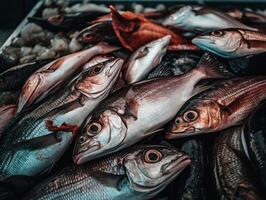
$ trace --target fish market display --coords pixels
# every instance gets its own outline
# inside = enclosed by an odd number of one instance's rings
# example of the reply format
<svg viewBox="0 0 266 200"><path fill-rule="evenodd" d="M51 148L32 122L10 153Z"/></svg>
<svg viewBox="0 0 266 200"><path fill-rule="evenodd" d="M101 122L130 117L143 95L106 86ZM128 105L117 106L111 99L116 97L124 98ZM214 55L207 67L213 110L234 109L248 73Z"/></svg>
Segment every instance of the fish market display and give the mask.
<svg viewBox="0 0 266 200"><path fill-rule="evenodd" d="M252 199L256 200L263 199L260 195L256 187L256 181L243 154L245 153L241 144L241 127L233 127L223 132L221 136L216 139L216 143L214 148L213 159L213 172L215 177L219 199Z"/></svg>
<svg viewBox="0 0 266 200"><path fill-rule="evenodd" d="M74 139L77 133L79 128L90 113L108 94L118 75L123 63L123 60L116 58L98 64L93 67L86 70L79 76L72 83L56 96L52 96L47 102L41 105L31 112L26 114L21 117L19 116L7 127L5 136L0 141L0 146L1 150L0 157L0 175L5 177L15 175L26 175L30 176L45 172L51 168L64 152Z"/></svg>
<svg viewBox="0 0 266 200"><path fill-rule="evenodd" d="M196 5L197 6L186 6L182 7L166 18L163 22L164 25L179 28L187 31L200 32L206 32L213 31L221 29L232 28L253 29L254 31L254 28L249 27L236 20L227 14L215 9L200 6Z"/></svg>
<svg viewBox="0 0 266 200"><path fill-rule="evenodd" d="M190 161L189 157L183 152L172 147L161 146L157 145L147 145L143 146L138 146L129 151L120 152L103 158L99 160L92 161L79 166L72 165L64 168L56 175L42 182L26 195L25 199L58 199L73 200L78 199L83 200L122 199L151 199L162 190L189 165Z"/></svg>
<svg viewBox="0 0 266 200"><path fill-rule="evenodd" d="M86 123L82 132L77 139L74 154L74 162L80 164L89 160L120 150L133 144L156 132L156 130L160 128L171 120L186 101L194 95L207 89L207 86L199 87L195 87L198 82L203 79L223 77L226 73L218 61L214 59L211 55L207 54L202 57L197 67L183 75L168 77L141 82L120 90L115 93L104 102L101 103L102 107L97 110L90 120Z"/></svg>
<svg viewBox="0 0 266 200"><path fill-rule="evenodd" d="M53 199L64 200L122 200L127 199L140 200L266 200L266 142L265 137L266 115L266 4L245 3L241 4L199 2L182 4L160 1L139 2L105 1L42 0L38 2L35 7L3 46L0 50L0 200L26 199L49 200Z"/></svg>
<svg viewBox="0 0 266 200"><path fill-rule="evenodd" d="M266 34L245 29L222 29L224 30L219 30L202 34L194 38L194 39L191 41L202 49L216 54L222 57L227 58L235 58L257 54L266 52Z"/></svg>

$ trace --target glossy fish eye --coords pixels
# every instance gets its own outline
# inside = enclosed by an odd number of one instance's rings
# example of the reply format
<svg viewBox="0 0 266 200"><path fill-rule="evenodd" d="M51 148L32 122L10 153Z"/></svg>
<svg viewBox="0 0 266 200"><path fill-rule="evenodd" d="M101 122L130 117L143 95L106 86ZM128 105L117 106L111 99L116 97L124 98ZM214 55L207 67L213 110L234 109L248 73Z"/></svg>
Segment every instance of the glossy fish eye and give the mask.
<svg viewBox="0 0 266 200"><path fill-rule="evenodd" d="M104 66L102 65L96 65L92 70L92 74L94 75L98 74L102 72Z"/></svg>
<svg viewBox="0 0 266 200"><path fill-rule="evenodd" d="M214 36L220 37L221 36L224 34L223 31L213 31L211 34Z"/></svg>
<svg viewBox="0 0 266 200"><path fill-rule="evenodd" d="M88 126L88 127L87 131L88 135L93 136L97 134L101 131L102 127L102 125L100 123L94 122L92 123Z"/></svg>
<svg viewBox="0 0 266 200"><path fill-rule="evenodd" d="M146 163L155 163L161 160L162 158L162 153L160 151L156 150L148 150L146 153L145 151L144 160Z"/></svg>
<svg viewBox="0 0 266 200"><path fill-rule="evenodd" d="M84 32L83 37L88 40L93 38L93 36L89 33L85 33Z"/></svg>
<svg viewBox="0 0 266 200"><path fill-rule="evenodd" d="M196 120L198 117L198 113L196 111L192 110L185 112L183 116L184 120L189 122L192 121Z"/></svg>

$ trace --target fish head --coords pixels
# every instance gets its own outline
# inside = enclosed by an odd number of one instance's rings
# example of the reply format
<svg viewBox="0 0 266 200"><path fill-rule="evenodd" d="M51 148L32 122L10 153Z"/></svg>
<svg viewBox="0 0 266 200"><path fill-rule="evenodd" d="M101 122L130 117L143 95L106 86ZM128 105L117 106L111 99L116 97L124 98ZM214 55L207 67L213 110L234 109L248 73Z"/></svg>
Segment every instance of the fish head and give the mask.
<svg viewBox="0 0 266 200"><path fill-rule="evenodd" d="M107 110L101 113L99 117L95 117L89 120L85 125L80 135L77 139L73 159L76 164L81 164L89 160L111 153L113 149L117 149L121 145L124 140L126 136L127 130L125 124L117 113L111 110Z"/></svg>
<svg viewBox="0 0 266 200"><path fill-rule="evenodd" d="M204 33L196 37L192 40L192 43L196 45L202 49L213 53L225 58L230 58L234 57L234 52L236 52L241 46L244 42L244 39L240 31L239 31L235 29L222 29L224 30L219 30L206 33Z"/></svg>
<svg viewBox="0 0 266 200"><path fill-rule="evenodd" d="M123 162L126 172L129 181L132 189L136 191L143 192L150 192L156 190L161 190L179 174L185 167L189 165L191 161L188 155L181 151L177 149L170 146L156 145L148 145L146 146L142 146L131 153L127 154L124 158Z"/></svg>
<svg viewBox="0 0 266 200"><path fill-rule="evenodd" d="M108 60L97 64L90 68L89 68L79 77L74 85L75 89L77 90L87 97L90 98L94 99L104 95L108 92L109 92L116 80L118 76L124 62L123 59L118 58L114 58L112 59L108 59Z"/></svg>
<svg viewBox="0 0 266 200"><path fill-rule="evenodd" d="M193 16L195 15L193 11L193 7L191 6L183 6L175 12L170 15L164 20L163 25L166 26L171 26L178 27L182 28L182 26L186 26L187 20Z"/></svg>
<svg viewBox="0 0 266 200"><path fill-rule="evenodd" d="M170 132L166 133L166 138L169 139L173 139L187 136L194 135L206 132L209 132L215 129L221 118L221 107L215 101L209 100L193 101L193 100L190 102L180 110L174 119L170 128Z"/></svg>

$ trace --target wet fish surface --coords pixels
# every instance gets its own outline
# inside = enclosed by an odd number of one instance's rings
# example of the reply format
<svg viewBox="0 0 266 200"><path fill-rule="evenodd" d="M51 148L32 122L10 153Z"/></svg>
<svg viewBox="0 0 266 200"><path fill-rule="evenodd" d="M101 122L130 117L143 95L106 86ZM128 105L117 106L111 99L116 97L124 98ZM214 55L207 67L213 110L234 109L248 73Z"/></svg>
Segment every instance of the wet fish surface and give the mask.
<svg viewBox="0 0 266 200"><path fill-rule="evenodd" d="M129 150L110 155L101 159L85 163L79 166L73 165L73 164L60 170L57 174L52 176L35 187L29 193L24 199L58 199L73 200L71 199L90 200L135 199L150 199L156 196L162 190L189 165L190 161L189 156L177 149L159 145L146 145L136 147Z"/></svg>

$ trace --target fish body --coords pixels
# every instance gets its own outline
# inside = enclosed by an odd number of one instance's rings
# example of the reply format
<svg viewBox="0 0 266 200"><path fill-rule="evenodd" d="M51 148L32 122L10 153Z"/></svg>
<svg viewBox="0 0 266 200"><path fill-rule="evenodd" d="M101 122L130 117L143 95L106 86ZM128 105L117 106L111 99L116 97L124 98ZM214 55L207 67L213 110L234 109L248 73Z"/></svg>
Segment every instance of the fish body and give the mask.
<svg viewBox="0 0 266 200"><path fill-rule="evenodd" d="M1 141L0 168L0 176L7 177L17 175L21 175L34 176L49 171L69 146L75 137L84 120L88 117L90 113L109 93L122 67L123 59L114 59L98 64L93 67L88 69L72 81L70 85L56 95L52 96L45 102L29 113L18 115L14 121L6 128L4 137Z"/></svg>
<svg viewBox="0 0 266 200"><path fill-rule="evenodd" d="M37 200L48 199L58 199L73 200L77 199L84 200L104 200L127 199L150 199L156 196L161 191L176 177L182 172L185 167L189 165L190 161L189 157L184 153L172 147L161 146L157 145L146 145L136 147L129 150L120 152L100 159L85 163L82 165L78 166L71 164L71 165L60 170L57 174L52 176L35 187L25 197L25 199L33 199Z"/></svg>
<svg viewBox="0 0 266 200"><path fill-rule="evenodd" d="M130 84L141 81L148 75L148 73L160 63L164 55L166 54L167 48L170 42L171 38L171 36L165 36L165 37L155 40L141 47L133 53L130 57L128 61L123 68L123 77L126 81L129 85Z"/></svg>
<svg viewBox="0 0 266 200"><path fill-rule="evenodd" d="M86 161L120 150L133 144L152 134L172 119L184 103L191 97L197 93L206 89L206 87L194 87L200 80L212 77L222 77L211 69L219 69L216 62L213 62L210 55L206 54L202 59L198 67L183 75L150 80L138 83L113 93L95 112L91 119L86 123L81 134L76 141L76 146L74 152L74 162L80 164Z"/></svg>
<svg viewBox="0 0 266 200"><path fill-rule="evenodd" d="M171 126L171 131L165 135L168 138L174 138L217 131L225 129L229 127L243 122L248 116L260 103L260 102L266 98L266 78L262 76L258 77L250 77L232 78L228 80L222 80L214 83L210 89L194 97L187 102L177 114Z"/></svg>
<svg viewBox="0 0 266 200"><path fill-rule="evenodd" d="M257 188L256 181L244 154L244 150L241 143L241 133L243 127L239 126L228 129L219 135L215 142L213 157L213 172L215 177L218 195L220 199L245 199L256 200L263 199Z"/></svg>
<svg viewBox="0 0 266 200"><path fill-rule="evenodd" d="M44 66L31 75L24 85L21 92L18 102L18 113L25 108L30 106L30 105L39 101L43 99L56 90L62 85L70 78L75 77L76 73L82 71L82 66L86 63L93 57L100 54L105 54L113 51L117 49L116 47L112 47L105 44L100 44L91 48L72 54L59 58L52 62Z"/></svg>
<svg viewBox="0 0 266 200"><path fill-rule="evenodd" d="M199 33L229 28L240 28L245 29L256 30L255 29L245 25L228 15L218 10L217 10L210 8L199 6L184 6L179 9L164 20L163 25L170 26L182 29L186 31L201 32Z"/></svg>
<svg viewBox="0 0 266 200"><path fill-rule="evenodd" d="M4 129L10 121L15 115L17 107L15 104L11 104L7 105L1 105L0 108L0 138L2 133L3 133Z"/></svg>
<svg viewBox="0 0 266 200"><path fill-rule="evenodd" d="M23 85L30 76L36 71L51 61L49 58L48 60L46 60L34 61L34 62L12 67L5 71L0 74L0 91L5 91L16 90L14 91L20 90Z"/></svg>
<svg viewBox="0 0 266 200"><path fill-rule="evenodd" d="M196 67L197 64L200 59L199 55L186 52L180 52L179 54L173 53L168 52L163 58L160 64L149 73L148 78L148 79L161 77L165 76L169 76L180 75L185 73L189 71L193 68Z"/></svg>
<svg viewBox="0 0 266 200"><path fill-rule="evenodd" d="M265 149L266 125L266 119L265 115L266 107L265 101L263 101L259 107L254 111L245 124L244 127L242 134L242 142L245 149L246 156L249 158L250 162L252 165L263 188L265 188L266 186L266 153Z"/></svg>
<svg viewBox="0 0 266 200"><path fill-rule="evenodd" d="M205 33L195 37L191 42L196 45L203 50L211 52L225 58L231 59L232 58L237 58L247 56L254 55L266 52L266 35L263 33L255 31L242 29L222 29L224 30L219 30L211 32Z"/></svg>

